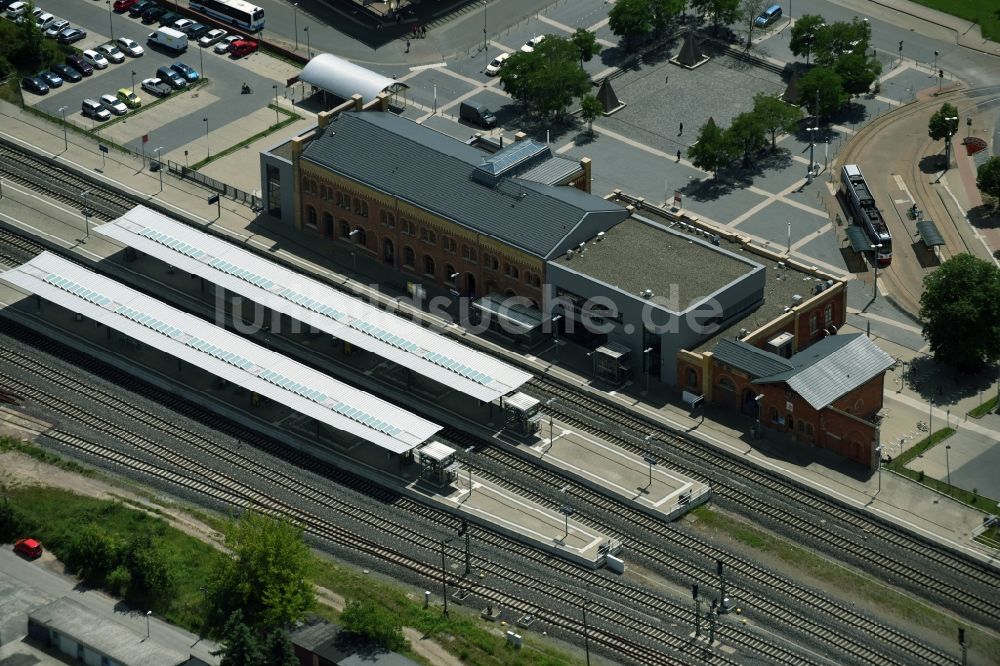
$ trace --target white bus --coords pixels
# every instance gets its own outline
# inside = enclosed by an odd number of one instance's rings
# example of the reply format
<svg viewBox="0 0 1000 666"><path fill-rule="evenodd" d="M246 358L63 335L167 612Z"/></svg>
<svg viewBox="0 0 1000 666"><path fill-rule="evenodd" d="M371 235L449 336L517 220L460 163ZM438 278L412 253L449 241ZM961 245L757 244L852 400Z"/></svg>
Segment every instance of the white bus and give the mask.
<svg viewBox="0 0 1000 666"><path fill-rule="evenodd" d="M189 5L192 10L203 12L207 15L229 24L240 27L249 32L259 32L265 25L264 9L243 0L189 0Z"/></svg>

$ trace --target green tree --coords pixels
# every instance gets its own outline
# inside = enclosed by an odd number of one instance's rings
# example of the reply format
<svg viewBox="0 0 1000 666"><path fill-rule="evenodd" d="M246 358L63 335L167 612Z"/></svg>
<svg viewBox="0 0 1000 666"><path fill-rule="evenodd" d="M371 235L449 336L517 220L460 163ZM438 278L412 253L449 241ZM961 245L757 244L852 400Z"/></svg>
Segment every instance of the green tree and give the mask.
<svg viewBox="0 0 1000 666"><path fill-rule="evenodd" d="M754 104L752 113L758 118L764 130L771 134L772 148L776 148L776 135L780 132L788 132L792 131L802 114L800 109L789 104L776 96L763 93L759 93L754 96Z"/></svg>
<svg viewBox="0 0 1000 666"><path fill-rule="evenodd" d="M850 53L840 57L834 64L834 70L841 78L845 92L850 95L860 95L868 92L882 70L882 65L875 58L867 56L861 53Z"/></svg>
<svg viewBox="0 0 1000 666"><path fill-rule="evenodd" d="M842 107L848 99L840 75L834 71L824 67L815 67L799 79L798 84L801 102L814 115L818 117L829 117Z"/></svg>
<svg viewBox="0 0 1000 666"><path fill-rule="evenodd" d="M340 618L343 627L346 632L365 638L374 644L390 650L399 650L404 648L407 642L402 633L401 626L398 618L389 611L369 600L352 600L348 602Z"/></svg>
<svg viewBox="0 0 1000 666"><path fill-rule="evenodd" d="M263 649L264 660L260 666L299 666L300 662L295 654L293 645L288 631L282 628L271 632L265 640Z"/></svg>
<svg viewBox="0 0 1000 666"><path fill-rule="evenodd" d="M744 112L735 117L730 127L724 131L724 141L731 146L731 154L741 154L743 166L749 166L755 154L766 146L766 130L760 118L752 112Z"/></svg>
<svg viewBox="0 0 1000 666"><path fill-rule="evenodd" d="M726 140L724 132L711 118L700 128L696 143L688 149L688 155L693 165L703 170L712 172L714 177L718 177L718 169L732 162L732 154L731 145Z"/></svg>
<svg viewBox="0 0 1000 666"><path fill-rule="evenodd" d="M674 18L682 13L685 7L686 0L647 0L652 19L652 25L654 32L661 33L665 31L669 24Z"/></svg>
<svg viewBox="0 0 1000 666"><path fill-rule="evenodd" d="M10 503L8 498L5 494L0 501L0 543L4 543L13 541L29 531L27 521L21 512L17 510L15 506Z"/></svg>
<svg viewBox="0 0 1000 666"><path fill-rule="evenodd" d="M813 47L816 63L824 67L832 67L841 57L851 54L866 55L869 50L871 33L870 22L855 18L850 22L835 22L818 30Z"/></svg>
<svg viewBox="0 0 1000 666"><path fill-rule="evenodd" d="M719 25L733 23L739 20L740 13L739 9L741 0L690 0L690 6L710 18L713 27L713 31L717 31Z"/></svg>
<svg viewBox="0 0 1000 666"><path fill-rule="evenodd" d="M966 370L975 370L1000 360L1000 269L991 261L986 261L967 254L959 254L943 263L937 270L924 278L924 291L921 297L920 316L923 322L923 333L936 360Z"/></svg>
<svg viewBox="0 0 1000 666"><path fill-rule="evenodd" d="M123 548L120 555L120 562L128 569L130 576L129 594L143 596L162 596L171 591L175 583L172 570L167 561L167 556L149 534L141 534L133 537Z"/></svg>
<svg viewBox="0 0 1000 666"><path fill-rule="evenodd" d="M824 18L819 15L802 15L791 28L789 46L792 53L797 56L805 55L808 64L811 51L814 49L818 34L826 26Z"/></svg>
<svg viewBox="0 0 1000 666"><path fill-rule="evenodd" d="M583 67L583 63L591 61L593 57L599 54L601 50L601 46L597 42L596 34L584 28L579 28L571 35L570 40L577 50L579 54L581 68Z"/></svg>
<svg viewBox="0 0 1000 666"><path fill-rule="evenodd" d="M742 0L739 12L739 18L741 22L745 27L747 37L747 41L746 45L747 49L752 48L753 33L756 23L756 19L771 2L771 0Z"/></svg>
<svg viewBox="0 0 1000 666"><path fill-rule="evenodd" d="M99 585L104 582L109 573L120 565L119 556L120 544L102 527L96 523L90 523L79 529L70 539L66 547L65 561L68 568L86 581ZM128 585L122 590L127 593Z"/></svg>
<svg viewBox="0 0 1000 666"><path fill-rule="evenodd" d="M957 130L958 122L958 111L956 107L950 103L945 102L930 118L928 125L928 133L931 139L936 140L945 140ZM950 118L955 120L948 120Z"/></svg>
<svg viewBox="0 0 1000 666"><path fill-rule="evenodd" d="M995 156L990 158L978 167L976 184L982 193L994 198L998 206L1000 206L1000 157Z"/></svg>
<svg viewBox="0 0 1000 666"><path fill-rule="evenodd" d="M300 620L315 605L315 591L306 578L310 555L301 529L282 520L249 512L225 528L225 544L232 556L220 558L208 587L209 625L219 627L236 610L242 611L243 621L256 630L263 632Z"/></svg>
<svg viewBox="0 0 1000 666"><path fill-rule="evenodd" d="M649 6L649 0L617 0L612 7L608 16L609 20L608 25L612 33L624 41L626 48L640 39L646 37L652 30L652 16Z"/></svg>
<svg viewBox="0 0 1000 666"><path fill-rule="evenodd" d="M589 75L577 65L578 52L576 46L565 38L549 36L531 53L517 53L510 57L500 73L501 84L509 94L537 113L557 117L563 115L573 99L587 93L591 88Z"/></svg>
<svg viewBox="0 0 1000 666"><path fill-rule="evenodd" d="M593 129L592 124L595 119L603 113L603 107L600 101L593 95L588 94L581 99L581 118L588 123L588 132L593 135Z"/></svg>
<svg viewBox="0 0 1000 666"><path fill-rule="evenodd" d="M243 621L243 613L239 609L230 614L226 620L221 634L220 649L212 653L214 657L221 655L220 666L264 666L267 662L258 637L254 630Z"/></svg>

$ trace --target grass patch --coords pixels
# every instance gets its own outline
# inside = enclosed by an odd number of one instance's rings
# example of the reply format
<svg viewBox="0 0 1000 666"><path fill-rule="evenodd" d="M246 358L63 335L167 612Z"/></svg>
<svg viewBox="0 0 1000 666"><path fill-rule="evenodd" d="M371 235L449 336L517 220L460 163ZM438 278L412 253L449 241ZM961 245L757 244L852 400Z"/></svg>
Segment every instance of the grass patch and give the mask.
<svg viewBox="0 0 1000 666"><path fill-rule="evenodd" d="M277 107L278 111L286 115L286 118L260 132L224 149L220 152L214 154L191 165L190 170L197 170L213 161L229 155L236 151L244 148L250 144L279 130L302 118L299 115ZM275 109L275 105L269 103L268 108Z"/></svg>
<svg viewBox="0 0 1000 666"><path fill-rule="evenodd" d="M149 534L157 543L169 569L173 572L176 583L172 593L143 600L144 606L169 621L195 632L201 627L204 605L204 596L200 589L205 583L219 554L212 546L173 528L162 518L129 507L121 502L88 498L60 489L31 486L8 490L7 495L11 504L31 528L31 535L41 540L45 547L58 557L67 550L70 540L84 524L97 523L109 533L125 541L137 534Z"/></svg>
<svg viewBox="0 0 1000 666"><path fill-rule="evenodd" d="M28 456L40 462L54 466L67 471L90 477L95 475L94 470L83 466L73 461L67 460L55 454L27 442L3 436L0 440L0 452L17 452Z"/></svg>
<svg viewBox="0 0 1000 666"><path fill-rule="evenodd" d="M975 635L971 644L990 658L988 663L1000 663L1000 639L963 624L922 601L903 594L884 584L758 528L751 524L721 513L703 504L689 513L697 518L695 526L700 524L726 534L756 550L764 552L778 558L784 565L825 583L842 594L862 599L889 615L935 632L951 641L960 626Z"/></svg>
<svg viewBox="0 0 1000 666"><path fill-rule="evenodd" d="M963 0L959 1L953 0L913 0L917 3L966 20L979 25L985 38L1000 43L1000 10L995 0Z"/></svg>
<svg viewBox="0 0 1000 666"><path fill-rule="evenodd" d="M998 402L998 397L994 395L994 397L968 412L968 416L978 419L996 410Z"/></svg>

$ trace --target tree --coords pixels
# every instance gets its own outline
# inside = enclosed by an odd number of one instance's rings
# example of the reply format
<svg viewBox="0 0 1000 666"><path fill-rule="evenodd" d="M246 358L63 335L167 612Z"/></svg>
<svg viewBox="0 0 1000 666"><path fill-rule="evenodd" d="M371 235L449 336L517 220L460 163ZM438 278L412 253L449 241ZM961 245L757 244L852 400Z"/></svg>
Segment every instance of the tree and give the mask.
<svg viewBox="0 0 1000 666"><path fill-rule="evenodd" d="M882 70L882 65L874 58L858 53L850 53L840 57L834 64L834 70L841 77L844 90L848 95L858 95L866 93L870 90L872 84L878 77Z"/></svg>
<svg viewBox="0 0 1000 666"><path fill-rule="evenodd" d="M107 576L120 565L119 545L105 529L96 523L90 523L77 530L68 541L65 556L65 562L70 571L77 573L85 581L99 585L104 582ZM130 585L121 586L125 576L119 573L116 579L116 590L126 595ZM126 576L130 583L131 575ZM122 567L127 573L129 569Z"/></svg>
<svg viewBox="0 0 1000 666"><path fill-rule="evenodd" d="M225 544L232 556L219 559L208 588L209 626L220 626L236 610L242 611L243 621L253 629L263 632L290 624L303 618L315 603L315 591L306 576L310 560L310 552L304 541L302 529L283 520L250 512L245 514L225 528Z"/></svg>
<svg viewBox="0 0 1000 666"><path fill-rule="evenodd" d="M976 184L982 193L992 197L996 200L1000 201L1000 157L994 156L989 159L978 167Z"/></svg>
<svg viewBox="0 0 1000 666"><path fill-rule="evenodd" d="M833 67L841 57L851 54L866 55L869 49L871 32L870 22L855 18L850 23L844 22L835 22L822 28L817 31L813 47L817 64L826 67Z"/></svg>
<svg viewBox="0 0 1000 666"><path fill-rule="evenodd" d="M753 31L756 26L756 20L772 0L742 0L739 12L739 18L746 27L747 41L746 49L752 48L752 37Z"/></svg>
<svg viewBox="0 0 1000 666"><path fill-rule="evenodd" d="M659 33L665 31L671 20L683 12L687 0L647 0L652 19L652 25L654 32Z"/></svg>
<svg viewBox="0 0 1000 666"><path fill-rule="evenodd" d="M608 16L608 26L612 33L623 40L627 46L648 35L652 30L652 17L649 6L649 0L619 0L612 6Z"/></svg>
<svg viewBox="0 0 1000 666"><path fill-rule="evenodd" d="M244 623L242 611L236 610L230 614L225 623L221 636L220 649L212 653L214 657L222 655L219 666L261 666L266 663L259 639L251 627Z"/></svg>
<svg viewBox="0 0 1000 666"><path fill-rule="evenodd" d="M352 600L348 602L341 616L341 624L346 632L362 637L381 647L391 650L399 650L405 647L407 642L402 633L401 625L397 617L389 611L369 600Z"/></svg>
<svg viewBox="0 0 1000 666"><path fill-rule="evenodd" d="M713 31L717 31L719 25L733 23L739 20L740 14L739 8L741 0L690 0L690 6L709 17L713 26Z"/></svg>
<svg viewBox="0 0 1000 666"><path fill-rule="evenodd" d="M838 111L848 98L844 91L841 76L834 71L824 67L815 67L799 79L798 83L800 99L805 107L809 109L812 114L818 117L829 116Z"/></svg>
<svg viewBox="0 0 1000 666"><path fill-rule="evenodd" d="M299 666L300 662L295 654L293 645L288 631L282 628L271 632L267 637L264 643L263 652L264 660L260 666Z"/></svg>
<svg viewBox="0 0 1000 666"><path fill-rule="evenodd" d="M129 570L130 578L128 595L150 597L164 595L172 589L175 583L173 573L168 564L166 555L148 533L142 533L134 536L121 550L119 557L120 563Z"/></svg>
<svg viewBox="0 0 1000 666"><path fill-rule="evenodd" d="M928 124L928 135L934 140L945 140L956 131L958 122L958 111L956 107L950 103L945 102L931 117ZM950 118L955 120L948 120Z"/></svg>
<svg viewBox="0 0 1000 666"><path fill-rule="evenodd" d="M789 104L776 96L763 93L759 93L754 96L754 104L752 113L758 118L764 130L771 133L772 149L776 147L776 135L780 132L791 132L802 114L800 109Z"/></svg>
<svg viewBox="0 0 1000 666"><path fill-rule="evenodd" d="M588 92L591 88L589 76L577 63L579 54L576 46L566 38L548 36L532 53L516 53L508 59L500 73L501 84L507 92L537 113L544 115L549 114L559 118L574 99Z"/></svg>
<svg viewBox="0 0 1000 666"><path fill-rule="evenodd" d="M1000 360L1000 269L993 262L980 259L968 254L960 254L944 262L936 271L924 277L924 291L921 297L920 316L923 322L923 335L927 339L936 360L967 370L975 370Z"/></svg>
<svg viewBox="0 0 1000 666"><path fill-rule="evenodd" d="M766 146L765 128L759 117L752 112L744 112L735 117L730 127L724 131L724 141L731 146L731 154L742 154L742 161L744 166L749 166L754 155Z"/></svg>
<svg viewBox="0 0 1000 666"><path fill-rule="evenodd" d="M581 116L584 121L588 122L588 133L593 134L592 122L603 113L603 107L600 101L593 95L588 94L581 99Z"/></svg>
<svg viewBox="0 0 1000 666"><path fill-rule="evenodd" d="M579 53L581 69L583 67L583 63L591 61L593 57L599 54L601 50L601 46L597 42L595 33L583 28L579 28L571 35L570 40L577 49Z"/></svg>
<svg viewBox="0 0 1000 666"><path fill-rule="evenodd" d="M711 117L700 129L697 140L688 150L688 155L693 165L701 169L712 172L714 177L718 177L718 170L729 163L732 159L731 145L726 140L723 130L717 126Z"/></svg>
<svg viewBox="0 0 1000 666"><path fill-rule="evenodd" d="M819 15L803 15L794 24L791 29L789 47L792 53L797 56L805 54L808 65L810 53L814 48L818 34L826 25L823 17Z"/></svg>

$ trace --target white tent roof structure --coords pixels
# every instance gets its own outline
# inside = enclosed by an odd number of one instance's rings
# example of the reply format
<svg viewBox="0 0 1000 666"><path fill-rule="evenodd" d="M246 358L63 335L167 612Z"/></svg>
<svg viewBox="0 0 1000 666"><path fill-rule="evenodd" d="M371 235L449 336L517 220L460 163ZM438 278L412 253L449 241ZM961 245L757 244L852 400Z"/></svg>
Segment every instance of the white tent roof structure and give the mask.
<svg viewBox="0 0 1000 666"><path fill-rule="evenodd" d="M273 400L336 430L348 433L395 454L405 453L429 440L441 427L380 399L196 317L181 311L49 252L43 252L29 262L0 274L1 279L23 290L77 313L234 384Z"/></svg>
<svg viewBox="0 0 1000 666"><path fill-rule="evenodd" d="M361 95L364 103L372 102L381 92L393 92L409 87L408 85L377 73L331 54L324 53L313 57L305 66L297 79L346 100L357 94Z"/></svg>
<svg viewBox="0 0 1000 666"><path fill-rule="evenodd" d="M492 402L515 391L532 378L530 374L502 361L340 291L319 281L286 268L242 248L142 206L137 206L116 220L96 228L96 232L270 309L283 314L379 356L454 390L484 402Z"/></svg>

